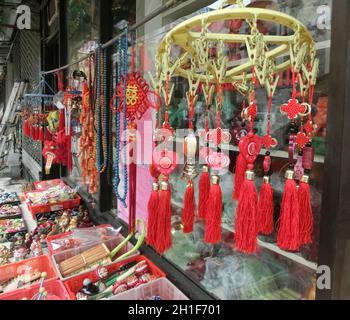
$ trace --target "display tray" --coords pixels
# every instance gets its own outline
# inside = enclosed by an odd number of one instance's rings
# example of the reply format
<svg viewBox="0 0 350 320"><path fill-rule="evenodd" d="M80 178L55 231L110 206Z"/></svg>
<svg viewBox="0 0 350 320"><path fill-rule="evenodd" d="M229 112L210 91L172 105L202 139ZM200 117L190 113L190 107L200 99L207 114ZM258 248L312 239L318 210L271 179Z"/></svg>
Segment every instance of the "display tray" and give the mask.
<svg viewBox="0 0 350 320"><path fill-rule="evenodd" d="M99 244L98 243L90 245L72 249L68 250L52 255L53 264L60 279L63 281L73 278L79 275L84 275L88 274L97 267L93 266L75 273L69 276L64 277L61 273L59 265L62 262L80 254L85 251ZM115 248L126 239L120 235L116 238L103 242L111 252ZM126 246L123 247L114 259L116 260L119 257L133 249L133 246L129 241ZM141 252L137 251L127 258L139 256ZM114 264L115 262L110 263L106 263L105 266L109 266Z"/></svg>
<svg viewBox="0 0 350 320"><path fill-rule="evenodd" d="M25 232L27 229L25 225L24 220L21 218L17 219L4 219L0 220L0 234L7 235L7 234L11 235L23 232ZM14 225L17 221L17 227Z"/></svg>
<svg viewBox="0 0 350 320"><path fill-rule="evenodd" d="M36 271L40 273L46 272L47 274L46 280L56 280L58 277L55 269L50 258L47 256L41 256L6 265L0 267L0 285L4 286L8 281L17 277L23 275L27 273ZM34 284L26 284L20 289L26 289L32 286ZM17 288L3 293L4 294L17 290ZM0 297L2 297L1 293Z"/></svg>
<svg viewBox="0 0 350 320"><path fill-rule="evenodd" d="M55 280L44 281L44 287L48 294L47 300L51 301L56 300L71 300L67 291L64 285L61 281ZM14 301L15 300L37 300L36 296L39 291L39 284L22 289L19 289L10 293L6 293L0 296L0 300Z"/></svg>
<svg viewBox="0 0 350 320"><path fill-rule="evenodd" d="M128 264L132 262L140 262L145 260L150 268L151 274L159 278L165 278L166 274L155 265L147 257L140 255L138 256L129 258L121 262L114 263L106 267L110 274L117 271L124 265ZM97 275L95 271L91 271L91 272L74 277L64 282L66 288L71 299L72 300L76 300L76 294L82 289L83 285L83 281L87 278L94 282L98 281ZM146 285L142 285L138 288L141 288Z"/></svg>
<svg viewBox="0 0 350 320"><path fill-rule="evenodd" d="M68 209L72 209L80 206L81 200L82 199L78 196L75 197L77 198L57 203L41 205L32 206L31 204L27 202L27 206L33 217L35 219L37 214L47 214L47 213L59 211Z"/></svg>
<svg viewBox="0 0 350 320"><path fill-rule="evenodd" d="M74 248L64 249L59 249L55 250L53 247L52 243L61 239L62 239L66 238L73 234L73 232L68 232L60 234L54 236L50 236L46 238L47 248L51 256L52 255L57 254L66 251L73 249ZM112 228L114 231L114 229L111 225L107 224L103 225L100 225L96 227L89 228L87 229L98 228L102 228L100 229L107 228Z"/></svg>
<svg viewBox="0 0 350 320"><path fill-rule="evenodd" d="M132 289L113 297L109 300L133 300L146 301L155 300L176 301L189 300L189 298L183 294L180 290L167 279L165 278L161 278L156 280L155 280L148 283L139 287Z"/></svg>
<svg viewBox="0 0 350 320"><path fill-rule="evenodd" d="M36 191L44 191L52 187L54 187L60 185L65 185L65 183L60 179L53 179L55 180L41 181L34 182L34 186Z"/></svg>
<svg viewBox="0 0 350 320"><path fill-rule="evenodd" d="M22 217L22 211L19 205L0 205L0 216L0 220L11 219L17 219ZM12 214L8 214L4 213L2 214L1 212L6 212L6 210L10 210L10 208L7 209L6 207L8 207L11 206L13 207Z"/></svg>

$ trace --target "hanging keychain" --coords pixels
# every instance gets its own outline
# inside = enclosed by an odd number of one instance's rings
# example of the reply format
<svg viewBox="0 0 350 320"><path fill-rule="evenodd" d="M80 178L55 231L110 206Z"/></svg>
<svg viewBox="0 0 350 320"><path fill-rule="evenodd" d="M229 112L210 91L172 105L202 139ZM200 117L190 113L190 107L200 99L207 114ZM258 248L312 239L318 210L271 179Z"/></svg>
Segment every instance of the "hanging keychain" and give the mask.
<svg viewBox="0 0 350 320"><path fill-rule="evenodd" d="M219 72L217 76L218 81L217 86L216 111L216 124L217 128L208 133L208 142L214 143L217 147L217 152L214 152L206 157L206 162L211 171L219 173L223 170L228 168L230 163L230 158L221 151L221 145L230 143L231 137L229 133L223 131L221 127L221 115L223 103L223 88L220 82L221 77ZM207 202L206 222L205 235L204 241L209 244L216 244L222 241L222 192L220 184L220 175L213 175L211 180L212 184L210 190Z"/></svg>
<svg viewBox="0 0 350 320"><path fill-rule="evenodd" d="M273 232L274 224L274 192L270 182L270 178L271 170L272 163L270 149L277 147L278 143L276 139L271 136L271 119L272 105L273 97L276 86L271 85L268 91L268 105L267 122L267 126L266 135L262 139L262 144L266 150L265 156L263 164L264 175L263 180L263 184L260 193L258 205L258 232L264 235L269 235ZM272 82L277 83L276 80Z"/></svg>
<svg viewBox="0 0 350 320"><path fill-rule="evenodd" d="M247 164L247 170L245 173L245 179L242 186L236 213L235 232L235 246L238 251L249 254L255 253L257 249L258 227L258 194L254 182L255 178L254 167L255 162L261 150L262 146L261 138L254 134L254 123L257 112L257 105L255 101L255 89L256 85L255 70L253 65L252 72L252 86L250 98L250 104L245 113L246 119L250 121L250 130L247 136L241 140L239 146L240 154L244 159Z"/></svg>
<svg viewBox="0 0 350 320"><path fill-rule="evenodd" d="M205 221L206 217L207 207L207 201L209 196L211 184L210 177L209 168L207 165L203 165L202 172L199 183L199 189L198 210L198 214L199 218ZM209 133L209 108L212 103L214 95L215 86L208 83L202 85L202 89L206 104L206 113L205 120L204 137L206 142L206 146L200 150L200 156L204 161L212 152L209 146L209 142L206 138Z"/></svg>
<svg viewBox="0 0 350 320"><path fill-rule="evenodd" d="M298 198L297 185L294 178L295 178L294 168L295 164L294 156L296 148L298 129L296 122L297 116L305 117L311 112L311 108L309 104L305 103L300 103L297 99L297 88L296 88L298 79L296 69L292 68L292 76L293 86L292 97L287 104L281 106L281 112L286 115L291 122L289 130L290 135L289 138L289 168L287 171L285 176L286 180L286 184L282 199L279 223L279 228L277 236L277 243L280 248L287 251L298 251L300 247L300 210Z"/></svg>
<svg viewBox="0 0 350 320"><path fill-rule="evenodd" d="M196 208L194 186L193 179L197 177L196 162L197 142L197 138L194 133L194 125L193 125L195 110L195 105L198 98L197 93L199 85L199 80L196 82L189 78L189 91L187 92L188 112L189 129L189 133L185 139L184 144L184 154L186 158L185 168L184 169L182 179L187 181L187 185L184 197L184 202L182 214L183 233L189 233L193 232L194 226L195 212Z"/></svg>

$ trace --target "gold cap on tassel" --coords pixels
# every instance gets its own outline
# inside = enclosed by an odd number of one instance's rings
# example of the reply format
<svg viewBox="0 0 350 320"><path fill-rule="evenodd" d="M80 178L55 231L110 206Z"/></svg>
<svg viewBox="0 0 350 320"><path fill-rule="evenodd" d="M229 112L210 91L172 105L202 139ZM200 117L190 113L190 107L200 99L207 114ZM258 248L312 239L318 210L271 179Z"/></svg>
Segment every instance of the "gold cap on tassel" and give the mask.
<svg viewBox="0 0 350 320"><path fill-rule="evenodd" d="M220 177L215 175L216 176L212 176L212 184L216 185L220 184Z"/></svg>
<svg viewBox="0 0 350 320"><path fill-rule="evenodd" d="M152 186L152 190L154 191L158 191L159 189L159 184L157 183L153 183Z"/></svg>
<svg viewBox="0 0 350 320"><path fill-rule="evenodd" d="M301 179L301 182L307 184L309 184L310 178L308 175L303 175Z"/></svg>
<svg viewBox="0 0 350 320"><path fill-rule="evenodd" d="M263 183L265 184L269 184L270 182L270 177L268 176L264 176L263 179Z"/></svg>
<svg viewBox="0 0 350 320"><path fill-rule="evenodd" d="M246 180L253 181L255 180L255 174L254 172L249 170L248 172L247 170L245 174Z"/></svg>
<svg viewBox="0 0 350 320"><path fill-rule="evenodd" d="M285 176L286 179L289 180L294 180L294 177L295 175L293 170L287 170Z"/></svg>
<svg viewBox="0 0 350 320"><path fill-rule="evenodd" d="M164 181L162 182L161 183L161 191L168 191L169 189L169 183Z"/></svg>
<svg viewBox="0 0 350 320"><path fill-rule="evenodd" d="M203 166L202 171L205 173L209 173L209 167L207 166Z"/></svg>

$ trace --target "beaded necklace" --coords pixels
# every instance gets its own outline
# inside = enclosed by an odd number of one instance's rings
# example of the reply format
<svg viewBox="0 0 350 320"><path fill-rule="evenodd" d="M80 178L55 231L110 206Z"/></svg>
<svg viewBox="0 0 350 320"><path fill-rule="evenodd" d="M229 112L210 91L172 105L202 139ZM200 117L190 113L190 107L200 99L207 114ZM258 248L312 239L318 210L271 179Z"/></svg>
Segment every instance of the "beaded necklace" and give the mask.
<svg viewBox="0 0 350 320"><path fill-rule="evenodd" d="M124 180L123 189L122 193L119 192L119 187L121 182L120 171L121 145L121 113L116 111L116 118L115 116L116 126L116 135L115 146L116 152L114 170L114 179L113 184L114 192L118 200L127 208L128 182L128 168L126 158L127 160L127 139L124 139L123 144L123 155L124 159L123 170L123 176ZM117 51L118 53L118 58L117 83L119 83L123 80L124 95L122 112L123 122L123 129L126 130L127 128L127 120L126 113L127 115L126 96L127 68L128 58L128 29L127 25L124 31L125 35L119 39L118 47ZM115 107L118 107L120 103L120 99L121 98L117 97Z"/></svg>
<svg viewBox="0 0 350 320"><path fill-rule="evenodd" d="M107 56L105 50L101 53L101 47L97 47L97 104L96 108L97 114L97 144L96 148L97 168L100 174L105 172L108 164L108 160L109 152L108 148L107 115L108 110L107 107L106 95L107 85L106 71L107 67ZM103 153L103 163L101 157L101 153Z"/></svg>

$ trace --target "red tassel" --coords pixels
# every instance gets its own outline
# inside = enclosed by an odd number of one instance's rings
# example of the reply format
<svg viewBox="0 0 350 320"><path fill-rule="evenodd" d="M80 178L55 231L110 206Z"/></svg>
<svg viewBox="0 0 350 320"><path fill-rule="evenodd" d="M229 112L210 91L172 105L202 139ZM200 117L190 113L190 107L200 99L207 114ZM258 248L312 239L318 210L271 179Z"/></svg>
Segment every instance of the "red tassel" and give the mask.
<svg viewBox="0 0 350 320"><path fill-rule="evenodd" d="M241 189L245 179L245 173L247 169L247 164L246 160L242 154L240 153L237 159L236 164L234 180L234 190L233 199L235 200L239 200L240 196Z"/></svg>
<svg viewBox="0 0 350 320"><path fill-rule="evenodd" d="M243 184L238 205L236 214L235 233L235 245L237 250L244 253L249 254L255 253L257 249L258 227L257 222L258 200L258 194L254 182L254 176L255 176L253 171L246 171L246 178Z"/></svg>
<svg viewBox="0 0 350 320"><path fill-rule="evenodd" d="M171 212L171 193L170 186L168 182L162 182L161 186L161 190L159 198L158 214L157 221L157 234L155 243L154 247L159 254L163 254L172 247L171 218L172 213Z"/></svg>
<svg viewBox="0 0 350 320"><path fill-rule="evenodd" d="M25 120L24 125L24 130L23 128L24 134L25 136L29 137L30 135L30 130L29 125L27 120Z"/></svg>
<svg viewBox="0 0 350 320"><path fill-rule="evenodd" d="M68 137L67 135L67 168L69 173L71 173L73 168L73 164L72 153L72 138L70 134Z"/></svg>
<svg viewBox="0 0 350 320"><path fill-rule="evenodd" d="M274 221L273 217L274 213L274 198L273 200L274 193L268 177L264 177L264 182L260 192L260 196L258 206L258 232L264 235L271 235L273 231L274 225Z"/></svg>
<svg viewBox="0 0 350 320"><path fill-rule="evenodd" d="M66 126L65 121L65 114L64 110L60 110L59 113L59 122L58 131L60 131L64 130Z"/></svg>
<svg viewBox="0 0 350 320"><path fill-rule="evenodd" d="M313 223L313 215L311 203L311 195L309 183L309 176L304 175L301 180L300 185L298 191L299 206L300 214L300 238L299 242L301 246L308 245L312 243Z"/></svg>
<svg viewBox="0 0 350 320"><path fill-rule="evenodd" d="M38 139L39 141L44 142L45 138L44 140L44 129L41 125L39 128L39 132Z"/></svg>
<svg viewBox="0 0 350 320"><path fill-rule="evenodd" d="M194 182L190 181L186 189L186 191L184 197L184 206L182 214L182 216L183 232L187 234L188 233L192 233L194 228L195 208L195 195L193 183Z"/></svg>
<svg viewBox="0 0 350 320"><path fill-rule="evenodd" d="M37 141L38 139L38 127L35 125L34 124L32 131L32 140Z"/></svg>
<svg viewBox="0 0 350 320"><path fill-rule="evenodd" d="M294 173L292 170L288 170L286 174L286 179L287 179L282 201L281 208L280 216L279 229L277 239L277 243L279 247L283 250L290 251L298 251L300 247L300 240L299 242L300 234L300 212L299 208L298 195L296 183L294 179Z"/></svg>
<svg viewBox="0 0 350 320"><path fill-rule="evenodd" d="M208 209L206 217L205 239L203 240L208 244L216 244L222 242L222 229L221 225L222 217L222 191L220 185L220 178L217 176L212 176L212 184L209 195L207 203Z"/></svg>
<svg viewBox="0 0 350 320"><path fill-rule="evenodd" d="M150 174L154 179L158 179L160 175L160 174L155 165L153 164L151 164L149 169L150 173Z"/></svg>
<svg viewBox="0 0 350 320"><path fill-rule="evenodd" d="M47 141L51 141L52 139L52 135L48 128L46 128L45 136L45 140Z"/></svg>
<svg viewBox="0 0 350 320"><path fill-rule="evenodd" d="M210 191L210 179L209 170L207 166L203 166L203 172L200 178L199 185L199 193L198 210L199 218L203 220L207 219L206 218L207 207L207 203Z"/></svg>
<svg viewBox="0 0 350 320"><path fill-rule="evenodd" d="M147 234L147 243L152 246L154 246L156 242L157 230L157 222L158 212L157 212L159 204L159 186L156 182L153 185L153 190L150 197L148 204L148 213Z"/></svg>

